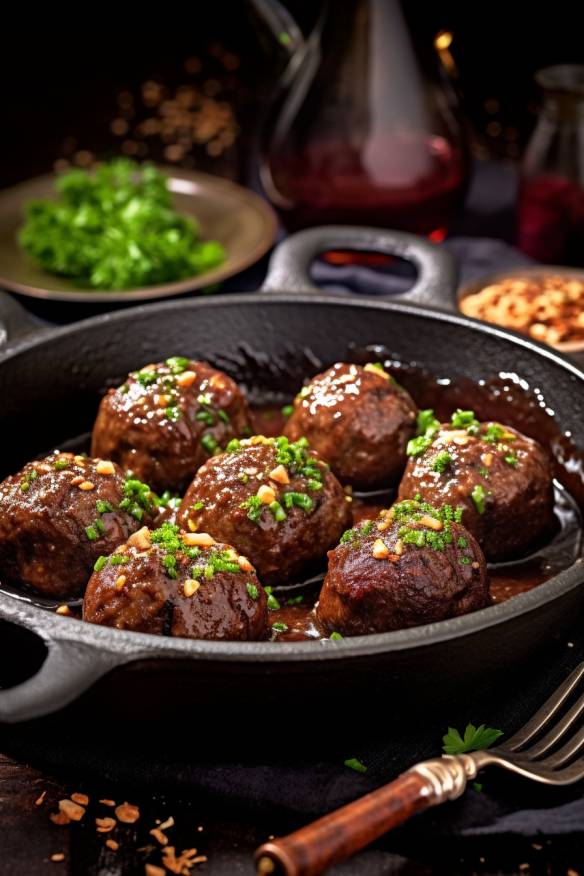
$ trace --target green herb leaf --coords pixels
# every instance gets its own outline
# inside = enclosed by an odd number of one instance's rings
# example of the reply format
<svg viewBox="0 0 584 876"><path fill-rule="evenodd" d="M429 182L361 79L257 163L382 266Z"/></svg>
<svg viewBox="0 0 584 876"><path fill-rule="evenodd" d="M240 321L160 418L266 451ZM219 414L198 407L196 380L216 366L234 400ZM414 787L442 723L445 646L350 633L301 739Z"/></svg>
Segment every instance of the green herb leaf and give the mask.
<svg viewBox="0 0 584 876"><path fill-rule="evenodd" d="M503 735L503 731L488 727L484 723L477 727L470 723L466 727L463 738L457 729L449 727L447 732L443 737L443 750L446 754L451 755L461 754L472 751L487 749L498 739Z"/></svg>
<svg viewBox="0 0 584 876"><path fill-rule="evenodd" d="M485 499L487 494L481 484L477 484L473 489L470 495L473 502L478 513L482 515L485 511Z"/></svg>
<svg viewBox="0 0 584 876"><path fill-rule="evenodd" d="M256 585L251 582L246 582L246 588L249 595L252 600L256 601L259 597L259 593L257 585Z"/></svg>
<svg viewBox="0 0 584 876"><path fill-rule="evenodd" d="M344 765L349 768L359 773L366 773L368 768L357 758L350 758L344 761Z"/></svg>
<svg viewBox="0 0 584 876"><path fill-rule="evenodd" d="M452 462L452 458L451 454L447 451L441 451L432 461L431 466L432 470L441 474L445 472Z"/></svg>

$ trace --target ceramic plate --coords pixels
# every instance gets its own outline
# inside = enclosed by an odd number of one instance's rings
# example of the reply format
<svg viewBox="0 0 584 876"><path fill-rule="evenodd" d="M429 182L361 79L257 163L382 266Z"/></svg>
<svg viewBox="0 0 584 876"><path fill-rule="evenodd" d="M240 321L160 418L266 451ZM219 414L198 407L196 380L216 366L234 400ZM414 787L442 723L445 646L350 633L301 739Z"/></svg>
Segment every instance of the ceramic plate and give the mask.
<svg viewBox="0 0 584 876"><path fill-rule="evenodd" d="M122 291L83 290L71 280L47 273L30 258L18 244L17 233L23 222L24 206L29 200L55 197L53 175L38 177L0 192L0 286L12 292L37 298L81 302L114 302L156 299L184 294L222 281L253 264L268 250L274 239L277 221L274 213L267 203L254 193L228 180L201 173L162 166L162 171L167 175L175 206L179 212L192 215L197 219L203 239L217 239L225 247L226 259L221 265L203 274L175 282Z"/></svg>

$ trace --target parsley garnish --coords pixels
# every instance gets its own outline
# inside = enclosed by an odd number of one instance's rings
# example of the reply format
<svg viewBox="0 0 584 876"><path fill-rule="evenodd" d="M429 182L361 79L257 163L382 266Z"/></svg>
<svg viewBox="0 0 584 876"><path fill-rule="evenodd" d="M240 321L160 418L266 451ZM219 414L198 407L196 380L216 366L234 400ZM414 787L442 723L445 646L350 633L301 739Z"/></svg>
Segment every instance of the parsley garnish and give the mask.
<svg viewBox="0 0 584 876"><path fill-rule="evenodd" d="M255 601L258 599L259 593L257 585L256 585L251 582L246 582L246 588L248 593L251 599Z"/></svg>
<svg viewBox="0 0 584 876"><path fill-rule="evenodd" d="M431 466L432 470L441 474L445 472L452 462L452 458L451 454L447 451L441 451L433 460Z"/></svg>
<svg viewBox="0 0 584 876"><path fill-rule="evenodd" d="M474 411L470 410L465 411L458 408L451 416L451 423L453 427L465 430L472 435L476 435L480 425L477 419L476 419Z"/></svg>
<svg viewBox="0 0 584 876"><path fill-rule="evenodd" d="M498 739L503 735L503 731L497 729L486 727L485 723L477 727L470 723L466 727L463 738L457 729L449 727L447 733L443 737L443 751L449 755L455 755L478 750L483 750L488 748Z"/></svg>
<svg viewBox="0 0 584 876"><path fill-rule="evenodd" d="M368 768L357 758L350 758L344 761L344 765L349 768L357 772L362 773L366 773Z"/></svg>
<svg viewBox="0 0 584 876"><path fill-rule="evenodd" d="M431 408L419 411L417 418L417 437L409 440L406 449L407 456L416 456L425 452L431 444L434 434L439 430L440 424Z"/></svg>
<svg viewBox="0 0 584 876"><path fill-rule="evenodd" d="M473 502L478 513L482 515L485 511L485 499L487 494L481 484L476 484L471 493L471 498Z"/></svg>
<svg viewBox="0 0 584 876"><path fill-rule="evenodd" d="M504 461L509 465L513 467L517 467L519 461L517 457L517 456L512 453L508 454L504 456Z"/></svg>

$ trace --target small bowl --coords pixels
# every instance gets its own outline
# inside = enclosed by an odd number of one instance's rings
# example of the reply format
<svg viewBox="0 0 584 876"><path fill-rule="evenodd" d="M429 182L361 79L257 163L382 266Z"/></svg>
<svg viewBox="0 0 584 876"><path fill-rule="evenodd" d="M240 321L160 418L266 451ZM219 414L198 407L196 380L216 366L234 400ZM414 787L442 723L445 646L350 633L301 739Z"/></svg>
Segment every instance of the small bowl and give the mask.
<svg viewBox="0 0 584 876"><path fill-rule="evenodd" d="M551 274L574 279L584 283L584 270L562 266L548 265L535 265L537 266L511 268L485 275L460 287L457 294L458 309L463 312L460 306L463 299L479 292L488 286L510 278L537 278ZM561 352L574 356L580 360L584 360L584 340L580 341L571 341L548 345ZM505 328L518 331L512 327L499 323L490 323ZM523 332L519 332L532 340L537 340Z"/></svg>

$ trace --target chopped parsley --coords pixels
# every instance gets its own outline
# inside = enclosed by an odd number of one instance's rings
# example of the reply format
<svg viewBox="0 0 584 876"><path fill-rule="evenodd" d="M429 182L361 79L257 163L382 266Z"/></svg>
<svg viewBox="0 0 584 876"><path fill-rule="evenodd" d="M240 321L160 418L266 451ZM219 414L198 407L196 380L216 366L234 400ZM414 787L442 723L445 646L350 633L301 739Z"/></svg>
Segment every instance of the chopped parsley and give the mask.
<svg viewBox="0 0 584 876"><path fill-rule="evenodd" d="M285 632L288 630L288 626L284 623L280 622L277 622L272 624L272 630L276 632L276 633L281 632Z"/></svg>
<svg viewBox="0 0 584 876"><path fill-rule="evenodd" d="M330 634L329 639L335 641L344 639L343 638L343 637L339 632L335 631L334 631Z"/></svg>
<svg viewBox="0 0 584 876"><path fill-rule="evenodd" d="M281 522L285 520L287 516L285 511L280 502L275 500L268 505L269 510L274 518L276 522Z"/></svg>
<svg viewBox="0 0 584 876"><path fill-rule="evenodd" d="M476 419L474 411L457 409L451 416L451 423L454 428L465 430L472 435L477 435L480 425L477 419Z"/></svg>
<svg viewBox="0 0 584 876"><path fill-rule="evenodd" d="M309 494L291 491L284 494L283 499L285 505L288 510L295 506L300 508L309 514L312 510L314 505L313 499L308 495Z"/></svg>
<svg viewBox="0 0 584 876"><path fill-rule="evenodd" d="M60 471L68 468L70 463L67 459L58 458L53 461L53 465L56 470Z"/></svg>
<svg viewBox="0 0 584 876"><path fill-rule="evenodd" d="M425 502L414 499L396 503L392 508L394 520L399 524L398 537L406 544L411 544L418 548L428 547L433 550L440 551L453 542L452 523L460 523L462 516L462 508L454 508L449 505L445 505L438 509ZM431 517L442 522L443 526L440 530L431 529L424 526L418 526L419 522L424 517Z"/></svg>
<svg viewBox="0 0 584 876"><path fill-rule="evenodd" d="M487 494L481 484L477 484L473 489L470 495L473 502L477 511L481 515L485 513L485 499Z"/></svg>
<svg viewBox="0 0 584 876"><path fill-rule="evenodd" d="M151 513L155 509L157 502L155 495L150 489L148 485L132 477L127 477L124 483L124 497L118 506L120 510L125 510L138 521L141 521L145 512Z"/></svg>
<svg viewBox="0 0 584 876"><path fill-rule="evenodd" d="M259 593L258 586L251 582L246 582L246 588L248 593L251 599L255 601L259 598Z"/></svg>
<svg viewBox="0 0 584 876"><path fill-rule="evenodd" d="M512 453L510 453L504 456L504 462L513 467L517 467L519 461L516 455Z"/></svg>
<svg viewBox="0 0 584 876"><path fill-rule="evenodd" d="M256 495L250 497L240 504L240 508L247 510L247 515L248 519L257 524L259 524L264 506L260 498Z"/></svg>
<svg viewBox="0 0 584 876"><path fill-rule="evenodd" d="M487 749L498 739L503 735L503 731L488 727L484 723L477 727L469 723L464 732L463 737L456 728L449 727L447 732L443 737L443 751L449 755L456 755L472 751Z"/></svg>
<svg viewBox="0 0 584 876"><path fill-rule="evenodd" d="M366 773L368 769L366 765L361 762L358 758L350 758L344 761L344 766L345 766L359 773Z"/></svg>
<svg viewBox="0 0 584 876"><path fill-rule="evenodd" d="M495 444L501 440L506 435L506 431L503 427L496 423L490 423L484 431L482 435L483 440L489 443Z"/></svg>
<svg viewBox="0 0 584 876"><path fill-rule="evenodd" d="M268 595L267 604L268 609L273 610L279 610L281 607L280 603L271 591Z"/></svg>
<svg viewBox="0 0 584 876"><path fill-rule="evenodd" d="M215 455L220 452L220 448L218 443L214 437L211 434L207 433L202 436L201 441L201 445L206 452L210 455Z"/></svg>
<svg viewBox="0 0 584 876"><path fill-rule="evenodd" d="M282 406L281 411L282 415L288 418L292 415L294 409L293 405L287 405L283 407Z"/></svg>
<svg viewBox="0 0 584 876"><path fill-rule="evenodd" d="M407 456L417 456L422 454L428 449L432 442L433 437L440 427L440 423L435 416L432 409L420 410L417 416L417 426L416 430L417 434L415 438L409 440L406 449Z"/></svg>
<svg viewBox="0 0 584 876"><path fill-rule="evenodd" d="M432 470L441 474L443 474L446 470L452 463L452 458L451 454L447 451L442 451L436 455L432 461L431 466Z"/></svg>
<svg viewBox="0 0 584 876"><path fill-rule="evenodd" d="M182 373L189 368L190 364L190 360L185 357L174 356L169 358L165 360L165 364L166 364L172 373L177 375Z"/></svg>
<svg viewBox="0 0 584 876"><path fill-rule="evenodd" d="M370 520L367 520L360 525L344 532L340 539L340 543L344 544L353 542L361 538L368 536L372 531L374 527L374 521Z"/></svg>

